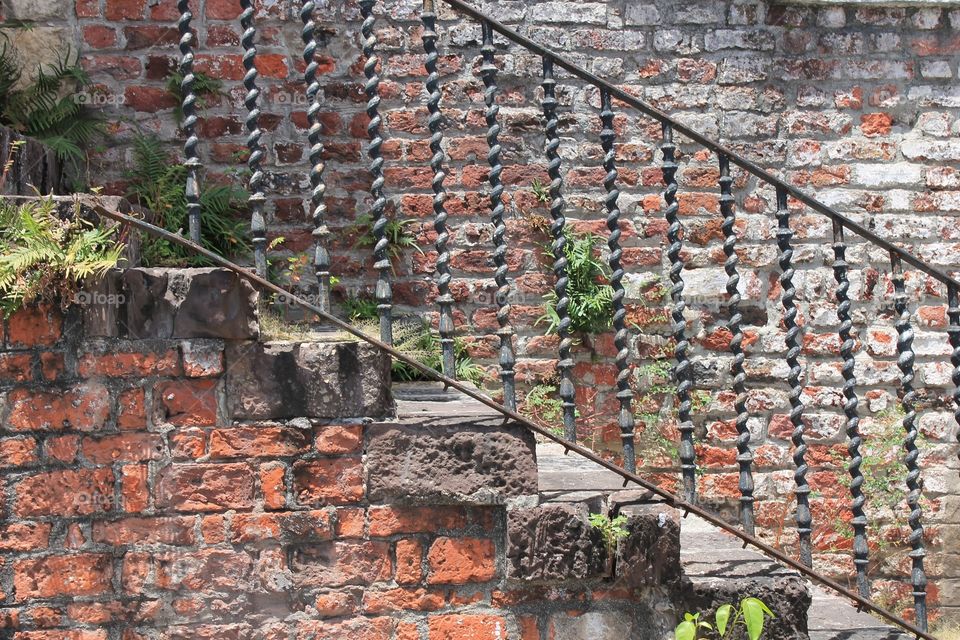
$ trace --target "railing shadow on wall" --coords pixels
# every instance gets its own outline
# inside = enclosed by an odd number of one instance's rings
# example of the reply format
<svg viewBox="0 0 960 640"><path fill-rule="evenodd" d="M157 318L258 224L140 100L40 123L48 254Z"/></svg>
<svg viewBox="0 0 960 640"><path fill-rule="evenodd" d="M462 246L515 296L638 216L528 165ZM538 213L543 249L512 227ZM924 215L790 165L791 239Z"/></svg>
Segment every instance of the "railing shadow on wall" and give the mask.
<svg viewBox="0 0 960 640"><path fill-rule="evenodd" d="M805 368L795 275L792 219L803 210L827 217L833 229L833 269L844 416L848 450L850 517L856 593L826 581L863 607L910 629L920 637L928 637L924 536L913 323L905 281L907 268L923 275L946 301L953 383L960 386L960 281L794 187L737 152L698 133L686 125L459 0L439 0L458 14L479 24L483 33L479 73L484 89L493 275L496 286L499 364L503 403L493 403L506 417L535 426L517 414L514 332L511 322L511 281L507 258L509 240L505 224L495 34L541 59L544 154L548 168L554 286L563 441L569 448L590 457L588 450L571 446L577 439L577 388L574 372L567 252L568 239L556 74L559 69L599 92L598 124L603 160L607 238L620 429L624 455L623 477L636 482L634 395L630 382L634 365L626 312L616 126L617 110L631 110L660 123L663 215L666 225L669 289L679 440L678 457L683 498L674 501L684 509L699 512L694 394L696 382L686 315L684 229L679 213L678 142L706 149L716 155L725 276L725 310L737 452L740 534L745 541L823 581L813 568L814 515L811 511L807 431L804 413ZM851 236L888 256L895 321L904 471L914 625L871 602L868 528L855 354L859 346L851 318L855 311L847 252ZM754 457L751 439L738 241L741 237L731 170L735 166L775 192L776 239L789 397L799 563L755 538ZM455 387L454 338L456 334L445 189L446 163L435 0L425 0L422 14L426 101L432 180L438 314L443 376L428 372ZM389 349L393 341L393 304L381 102L381 71L374 0L359 0L366 105L374 268L377 274L375 294L380 334L375 344ZM310 175L317 303L309 308L329 320L331 264L327 238L321 108L313 1L302 3ZM243 0L242 35L252 241L256 273L264 286L267 269L267 227L264 212L264 151L261 140L256 38L253 4ZM180 0L180 45L190 238L196 243L200 238L199 170L192 20L188 0ZM960 406L960 389L952 399Z"/></svg>

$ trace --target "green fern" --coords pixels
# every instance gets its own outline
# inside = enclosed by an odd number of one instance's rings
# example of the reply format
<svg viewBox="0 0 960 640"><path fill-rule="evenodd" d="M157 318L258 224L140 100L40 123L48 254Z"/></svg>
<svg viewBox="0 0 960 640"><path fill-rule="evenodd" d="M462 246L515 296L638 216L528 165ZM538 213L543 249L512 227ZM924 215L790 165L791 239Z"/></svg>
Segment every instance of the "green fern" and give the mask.
<svg viewBox="0 0 960 640"><path fill-rule="evenodd" d="M205 98L223 96L223 82L202 72L194 72L194 84L193 91L197 99L197 108L203 108L207 103ZM178 124L182 123L184 117L182 109L182 104L184 97L182 89L183 73L175 72L169 76L166 87L167 91L178 100L174 109L174 118Z"/></svg>
<svg viewBox="0 0 960 640"><path fill-rule="evenodd" d="M100 115L76 98L91 84L89 76L79 63L79 56L68 51L51 64L38 67L36 80L22 87L22 67L14 51L5 43L0 49L0 123L28 136L42 141L53 149L61 161L80 166L86 161L85 151L96 137L104 132L104 122Z"/></svg>
<svg viewBox="0 0 960 640"><path fill-rule="evenodd" d="M0 200L0 307L5 315L9 315L25 304L38 300L52 300L59 295L61 302L69 301L81 283L89 278L101 276L118 263L125 247L116 240L116 227L98 227L81 218L78 204L69 217L62 217L58 214L57 205L51 198L29 201L18 205L8 200Z"/></svg>
<svg viewBox="0 0 960 640"><path fill-rule="evenodd" d="M187 174L186 168L167 153L158 139L151 136L136 136L133 141L133 168L128 174L130 185L127 194L128 199L155 213L154 224L173 232L185 232L189 225L185 187ZM242 218L248 195L246 191L234 185L202 185L200 193L201 217L201 244L209 250L223 256L241 256L249 253L248 227ZM205 258L196 255L181 246L161 238L145 237L141 249L141 260L147 266L204 266L208 264Z"/></svg>
<svg viewBox="0 0 960 640"><path fill-rule="evenodd" d="M610 286L599 282L609 276L609 267L595 256L595 249L599 241L592 233L576 234L568 229L563 232L566 239L565 254L568 262L567 269L568 282L567 293L570 300L568 311L571 331L575 333L597 334L609 329L612 323L613 310L612 305L613 290ZM557 333L560 321L557 309L557 295L552 291L544 296L546 303L545 314L537 319L537 324L548 323L547 333Z"/></svg>

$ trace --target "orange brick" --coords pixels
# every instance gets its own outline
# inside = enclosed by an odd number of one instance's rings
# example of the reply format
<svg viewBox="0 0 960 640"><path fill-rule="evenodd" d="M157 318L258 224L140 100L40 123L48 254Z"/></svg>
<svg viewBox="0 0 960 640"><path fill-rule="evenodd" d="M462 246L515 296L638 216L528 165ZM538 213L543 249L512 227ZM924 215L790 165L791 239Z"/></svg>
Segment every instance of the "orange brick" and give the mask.
<svg viewBox="0 0 960 640"><path fill-rule="evenodd" d="M354 452L359 448L362 442L362 435L363 427L359 425L342 426L338 425L319 426L315 441L315 446L318 452L328 455L336 455Z"/></svg>
<svg viewBox="0 0 960 640"><path fill-rule="evenodd" d="M163 438L155 434L145 433L128 433L97 438L84 438L82 445L83 456L89 461L95 464L111 464L115 462L135 462L151 460L155 460L161 457L164 450Z"/></svg>
<svg viewBox="0 0 960 640"><path fill-rule="evenodd" d="M9 318L8 323L7 342L11 346L16 348L55 344L61 336L63 319L61 313L55 307L48 305L30 305L20 309Z"/></svg>
<svg viewBox="0 0 960 640"><path fill-rule="evenodd" d="M428 622L429 632L429 640L475 640L479 638L491 638L506 637L506 620L500 616L484 615L436 615L430 617Z"/></svg>
<svg viewBox="0 0 960 640"><path fill-rule="evenodd" d="M435 611L447 605L443 592L430 592L424 589L412 589L399 588L380 591L370 589L363 592L363 609L366 614L378 614L408 611Z"/></svg>
<svg viewBox="0 0 960 640"><path fill-rule="evenodd" d="M363 469L362 460L358 457L342 457L344 458L325 459L297 462L294 466L294 490L299 503L309 505L342 504L360 501L364 496Z"/></svg>
<svg viewBox="0 0 960 640"><path fill-rule="evenodd" d="M102 428L110 414L110 396L105 386L94 383L84 383L62 391L51 392L31 391L24 389L15 389L8 394L8 403L10 410L8 425L15 430L57 430L70 429L84 431L92 431Z"/></svg>
<svg viewBox="0 0 960 640"><path fill-rule="evenodd" d="M286 505L286 487L285 478L287 466L280 463L272 463L267 465L261 466L259 472L261 492L263 496L264 508L275 510L283 509Z"/></svg>
<svg viewBox="0 0 960 640"><path fill-rule="evenodd" d="M370 535L375 537L414 533L434 533L441 530L462 529L467 525L466 515L463 509L459 507L374 507L369 510L370 528Z"/></svg>
<svg viewBox="0 0 960 640"><path fill-rule="evenodd" d="M290 457L306 452L309 447L309 436L301 429L266 424L213 430L209 437L209 451L212 458L223 458Z"/></svg>
<svg viewBox="0 0 960 640"><path fill-rule="evenodd" d="M52 525L48 523L19 522L0 525L0 551L34 551L46 548L49 542L49 538Z"/></svg>
<svg viewBox="0 0 960 640"><path fill-rule="evenodd" d="M396 544L396 558L397 562L396 571L396 580L398 584L414 584L418 582L422 579L422 564L423 548L421 542L416 540L399 540Z"/></svg>
<svg viewBox="0 0 960 640"><path fill-rule="evenodd" d="M145 511L149 506L148 477L148 469L146 465L126 465L121 468L121 493L123 510L130 513Z"/></svg>
<svg viewBox="0 0 960 640"><path fill-rule="evenodd" d="M118 409L117 426L121 429L140 429L146 427L146 417L144 391L142 388L133 388L120 393L118 397Z"/></svg>
<svg viewBox="0 0 960 640"><path fill-rule="evenodd" d="M21 601L33 598L50 598L60 596L93 596L111 591L112 557L106 554L83 554L77 555L24 559L14 562L14 583L17 599Z"/></svg>
<svg viewBox="0 0 960 640"><path fill-rule="evenodd" d="M432 544L428 553L429 574L428 584L465 584L473 582L485 582L493 579L496 575L495 552L493 543L490 539L468 538L454 538L440 537Z"/></svg>
<svg viewBox="0 0 960 640"><path fill-rule="evenodd" d="M182 369L180 365L179 353L177 349L169 349L165 351L130 351L100 354L94 353L88 353L81 356L78 363L78 374L83 377L103 376L108 377L122 377L177 376L182 374Z"/></svg>
<svg viewBox="0 0 960 640"><path fill-rule="evenodd" d="M4 438L0 440L0 468L19 467L36 464L39 459L37 441L33 438Z"/></svg>
<svg viewBox="0 0 960 640"><path fill-rule="evenodd" d="M363 537L366 525L366 511L361 508L355 508L347 507L337 509L336 513L337 523L337 537L344 538L358 538Z"/></svg>
<svg viewBox="0 0 960 640"><path fill-rule="evenodd" d="M157 419L179 426L200 426L217 424L217 380L198 379L186 381L173 381L158 383L154 389L154 408Z"/></svg>
<svg viewBox="0 0 960 640"><path fill-rule="evenodd" d="M114 474L110 468L97 469L61 470L41 473L26 477L15 485L16 501L14 511L18 516L25 517L49 515L61 517L65 516L84 515L114 510Z"/></svg>

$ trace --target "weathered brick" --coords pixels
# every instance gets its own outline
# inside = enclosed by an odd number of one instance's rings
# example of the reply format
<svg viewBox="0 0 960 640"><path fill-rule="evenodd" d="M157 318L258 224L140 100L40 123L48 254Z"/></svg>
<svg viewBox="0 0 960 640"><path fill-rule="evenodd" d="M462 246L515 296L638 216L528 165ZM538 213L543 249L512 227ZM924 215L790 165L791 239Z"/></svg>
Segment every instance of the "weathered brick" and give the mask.
<svg viewBox="0 0 960 640"><path fill-rule="evenodd" d="M110 415L110 396L106 387L97 383L87 382L57 392L33 391L25 389L16 389L10 392L7 399L10 410L7 421L10 428L21 431L34 430L58 430L71 429L83 431L92 431L102 428Z"/></svg>
<svg viewBox="0 0 960 640"><path fill-rule="evenodd" d="M22 601L34 598L49 598L61 596L92 596L107 593L111 590L112 558L107 554L80 554L76 555L23 559L13 562L14 576L14 586L17 600Z"/></svg>
<svg viewBox="0 0 960 640"><path fill-rule="evenodd" d="M14 512L20 517L47 516L68 516L87 515L114 510L114 473L110 468L51 471L28 476L15 484L16 498Z"/></svg>
<svg viewBox="0 0 960 640"><path fill-rule="evenodd" d="M466 584L474 582L485 582L493 579L497 573L493 541L488 539L468 538L452 538L440 537L432 544L428 552L429 571L427 579L428 584Z"/></svg>
<svg viewBox="0 0 960 640"><path fill-rule="evenodd" d="M299 503L313 506L329 504L342 504L360 501L364 495L363 465L359 456L296 462L293 467L294 481L294 492Z"/></svg>
<svg viewBox="0 0 960 640"><path fill-rule="evenodd" d="M158 435L145 433L128 433L94 438L88 437L83 440L82 451L85 458L95 464L110 464L114 462L135 462L159 459L163 454L165 449L162 438Z"/></svg>
<svg viewBox="0 0 960 640"><path fill-rule="evenodd" d="M101 353L87 353L81 356L78 362L78 374L83 377L105 376L110 377L138 377L161 376L176 376L181 375L182 371L179 360L179 352L175 349L169 349L162 351L128 351Z"/></svg>
<svg viewBox="0 0 960 640"><path fill-rule="evenodd" d="M227 458L288 457L303 453L309 449L311 433L302 429L270 424L258 424L249 426L240 426L227 429L217 429L210 432L209 439L209 454L215 458Z"/></svg>
<svg viewBox="0 0 960 640"><path fill-rule="evenodd" d="M37 346L52 345L60 339L63 326L63 318L61 313L55 308L49 305L28 305L19 310L8 318L7 333L7 341L10 346L16 348L27 348Z"/></svg>
<svg viewBox="0 0 960 640"><path fill-rule="evenodd" d="M154 388L154 416L157 420L180 426L203 425L213 425L217 423L218 390L216 380L193 380L189 381L172 381L158 383Z"/></svg>
<svg viewBox="0 0 960 640"><path fill-rule="evenodd" d="M153 544L188 545L193 544L194 540L193 526L194 522L193 518L183 517L167 518L127 518L115 521L97 521L93 523L92 531L93 541L118 546L140 544Z"/></svg>
<svg viewBox="0 0 960 640"><path fill-rule="evenodd" d="M160 470L157 492L157 503L159 507L173 509L177 511L194 512L225 511L231 509L248 509L253 506L254 475L249 465L238 463L228 464L174 464Z"/></svg>
<svg viewBox="0 0 960 640"><path fill-rule="evenodd" d="M503 617L492 615L462 614L431 615L428 622L429 632L429 640L468 640L476 638L504 636L506 632L506 622Z"/></svg>

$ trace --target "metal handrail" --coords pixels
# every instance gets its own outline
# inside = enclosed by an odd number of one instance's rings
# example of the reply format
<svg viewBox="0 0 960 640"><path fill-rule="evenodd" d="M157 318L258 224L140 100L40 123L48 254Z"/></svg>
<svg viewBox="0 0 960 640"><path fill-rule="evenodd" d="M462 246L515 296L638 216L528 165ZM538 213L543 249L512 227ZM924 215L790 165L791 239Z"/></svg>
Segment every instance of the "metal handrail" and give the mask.
<svg viewBox="0 0 960 640"><path fill-rule="evenodd" d="M512 409L505 407L488 396L402 353L390 345L369 335L295 294L175 233L160 228L141 220L106 208L99 204L92 207L93 213L175 243L203 256L215 264L231 271L260 289L280 296L315 314L324 321L387 353L392 357L412 367L427 377L444 384L446 388L453 388L499 413L505 418L563 446L566 453L573 452L622 477L624 486L632 482L663 499L668 505L684 512L684 517L692 513L743 541L744 547L750 545L772 558L794 569L810 579L827 587L856 603L857 609L870 611L913 634L919 639L936 640L933 636L831 579L822 575L775 548L729 524L693 502L687 501L655 484L604 459L591 450L574 443L533 422Z"/></svg>
<svg viewBox="0 0 960 640"><path fill-rule="evenodd" d="M724 145L705 136L683 124L657 108L641 100L586 70L552 50L520 34L461 0L436 0L444 3L482 23L488 23L492 29L509 40L538 55L552 60L554 65L591 84L620 101L655 119L717 154L727 156L730 161L765 182L784 191L813 210L832 219L836 223L889 252L900 257L903 262L949 286L960 288L960 281L874 233L862 225L843 215L772 174Z"/></svg>

